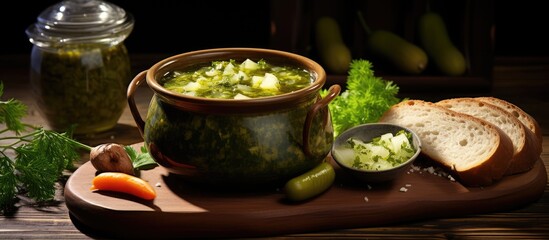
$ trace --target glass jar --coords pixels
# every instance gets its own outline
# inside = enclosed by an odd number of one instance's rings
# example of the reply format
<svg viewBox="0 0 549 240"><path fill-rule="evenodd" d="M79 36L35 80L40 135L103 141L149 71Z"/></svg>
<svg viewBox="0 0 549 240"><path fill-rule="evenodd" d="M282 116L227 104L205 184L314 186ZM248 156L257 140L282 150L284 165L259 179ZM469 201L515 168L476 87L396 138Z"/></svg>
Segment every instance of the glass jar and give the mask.
<svg viewBox="0 0 549 240"><path fill-rule="evenodd" d="M126 91L131 78L131 68L128 52L123 42L133 29L134 21L132 16L121 8L113 4L99 0L65 0L47 8L37 17L37 22L26 29L26 33L33 46L31 56L31 66L30 75L32 90L41 113L53 130L66 131L72 128L74 134L83 135L91 134L109 130L116 125L126 105Z"/></svg>

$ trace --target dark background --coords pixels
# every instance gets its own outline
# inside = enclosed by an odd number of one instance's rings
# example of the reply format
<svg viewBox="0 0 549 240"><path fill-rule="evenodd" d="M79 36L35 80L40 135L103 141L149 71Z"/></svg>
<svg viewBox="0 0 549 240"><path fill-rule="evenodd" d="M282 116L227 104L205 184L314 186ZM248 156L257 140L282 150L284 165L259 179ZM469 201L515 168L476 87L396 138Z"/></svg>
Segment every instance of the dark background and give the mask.
<svg viewBox="0 0 549 240"><path fill-rule="evenodd" d="M173 54L191 50L214 47L233 46L266 47L269 41L269 1L240 0L236 1L178 0L156 0L152 1L130 0L112 0L111 2L123 8L134 16L135 22L134 29L126 41L126 46L131 53L160 53ZM12 17L5 15L0 16L2 22L4 26L3 35L4 44L1 45L0 53L29 53L32 47L25 33L25 29L36 21L36 18L44 9L60 1L49 0L29 3L24 1L8 1L7 8L15 10L11 13L17 17L15 22Z"/></svg>
<svg viewBox="0 0 549 240"><path fill-rule="evenodd" d="M270 41L270 1L264 0L217 1L193 0L157 0L153 1L121 0L110 1L118 5L134 15L135 19L135 27L131 35L126 41L126 45L131 53L151 53L174 54L192 50L216 47L269 47ZM499 56L549 56L549 37L544 32L549 22L549 16L544 1L530 0L521 1L494 1L494 14L495 34L494 55ZM25 33L25 29L36 21L36 17L47 7L59 1L8 1L2 4L4 10L0 18L2 25L2 44L0 44L0 54L26 54L30 52L32 46Z"/></svg>

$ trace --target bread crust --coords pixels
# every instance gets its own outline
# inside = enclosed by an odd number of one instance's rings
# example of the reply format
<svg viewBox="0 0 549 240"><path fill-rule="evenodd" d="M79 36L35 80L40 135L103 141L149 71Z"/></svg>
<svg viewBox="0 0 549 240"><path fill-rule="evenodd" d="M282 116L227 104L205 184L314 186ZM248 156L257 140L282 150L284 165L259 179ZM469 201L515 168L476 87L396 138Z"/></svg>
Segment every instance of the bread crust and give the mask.
<svg viewBox="0 0 549 240"><path fill-rule="evenodd" d="M465 186L475 186L479 187L492 185L505 176L512 161L513 151L513 145L510 138L498 128L492 125L493 126L488 126L499 133L500 137L500 141L498 146L490 158L483 162L483 164L465 171L459 172L459 178Z"/></svg>
<svg viewBox="0 0 549 240"><path fill-rule="evenodd" d="M502 178L510 165L513 154L513 145L509 137L492 124L484 120L476 118L466 114L456 112L430 102L414 99L409 99L397 104L393 106L383 114L379 121L382 122L389 122L402 125L405 125L407 120L409 121L416 116L400 116L400 120L392 117L398 116L398 112L405 108L415 107L425 109L426 111L437 112L434 114L449 115L458 118L464 121L468 121L483 125L487 131L498 136L492 151L486 159L481 159L477 165L466 169L456 170L450 163L459 163L460 159L437 159L437 157L429 153L429 145L422 143L423 148L422 150L424 154L433 160L448 168L459 181L464 185L473 187L482 186L487 186L493 184ZM407 125L405 126L415 131L422 131L422 129ZM443 144L441 140L432 144ZM425 123L428 124L437 124L435 123Z"/></svg>
<svg viewBox="0 0 549 240"><path fill-rule="evenodd" d="M488 103L495 105L509 112L514 116L518 118L524 125L528 129L532 132L537 142L537 147L540 155L542 151L543 136L541 128L538 122L529 114L524 111L518 106L500 98L485 96L483 97L475 97L475 99Z"/></svg>
<svg viewBox="0 0 549 240"><path fill-rule="evenodd" d="M512 130L521 137L519 140L512 143L515 144L513 157L510 165L504 175L510 175L525 172L531 169L536 161L538 160L541 150L538 146L538 142L533 132L529 129L516 117L508 111L498 106L486 101L483 101L477 98L470 98L465 97L459 98L446 99L438 102L435 104L448 107L452 110L456 110L454 107L467 106L467 110L458 110L460 112L472 115L492 123L497 127L499 127L498 123L494 122L490 119L486 119L485 116L478 116L468 111L477 111L479 109L470 109L468 106L481 108L482 110L494 113L503 118L513 126L517 126ZM505 130L501 131L506 135Z"/></svg>

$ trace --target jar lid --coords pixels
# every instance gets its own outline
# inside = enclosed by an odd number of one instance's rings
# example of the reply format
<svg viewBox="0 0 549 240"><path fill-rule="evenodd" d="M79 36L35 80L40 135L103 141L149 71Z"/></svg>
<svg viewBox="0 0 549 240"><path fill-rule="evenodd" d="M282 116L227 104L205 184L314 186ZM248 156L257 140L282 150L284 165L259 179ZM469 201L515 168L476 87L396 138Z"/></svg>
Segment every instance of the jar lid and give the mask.
<svg viewBox="0 0 549 240"><path fill-rule="evenodd" d="M37 22L31 25L26 29L26 33L29 38L30 42L40 47L54 47L67 44L80 43L101 43L115 45L123 41L129 35L133 28L134 22L133 17L123 9L111 3L100 0L64 0L45 9L37 18Z"/></svg>

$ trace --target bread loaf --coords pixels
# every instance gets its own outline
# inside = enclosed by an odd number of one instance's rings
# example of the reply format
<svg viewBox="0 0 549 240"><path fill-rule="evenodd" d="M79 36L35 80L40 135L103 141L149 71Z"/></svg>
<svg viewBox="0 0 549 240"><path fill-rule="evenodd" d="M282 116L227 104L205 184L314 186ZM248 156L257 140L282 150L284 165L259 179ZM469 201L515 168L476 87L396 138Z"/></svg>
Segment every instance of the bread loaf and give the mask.
<svg viewBox="0 0 549 240"><path fill-rule="evenodd" d="M493 124L502 130L512 141L514 153L509 168L504 175L509 175L524 172L530 170L539 157L540 153L537 144L537 140L532 131L526 128L520 120L507 111L495 105L472 98L453 98L443 100L436 103L437 104L458 112L467 114L487 121Z"/></svg>
<svg viewBox="0 0 549 240"><path fill-rule="evenodd" d="M461 183L467 186L488 186L502 178L509 166L513 155L513 145L509 137L498 128L484 120L453 111L433 103L420 100L406 100L393 106L383 114L379 121L393 123L409 128L417 133L422 143L422 153L435 161L448 168Z"/></svg>
<svg viewBox="0 0 549 240"><path fill-rule="evenodd" d="M543 140L541 128L536 120L530 115L524 111L519 107L509 102L499 98L491 97L476 97L475 99L495 105L509 112L516 117L523 123L525 127L533 132L538 142L539 148L540 154L542 150L542 144Z"/></svg>

